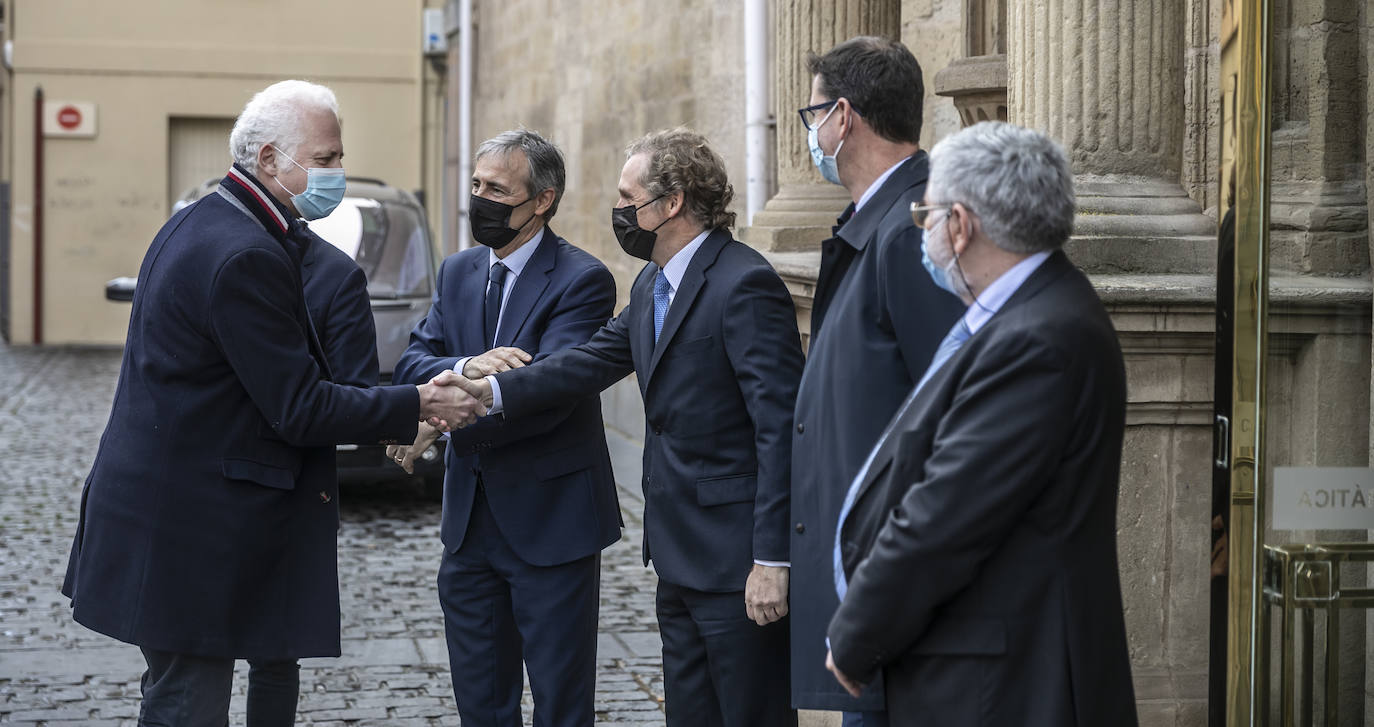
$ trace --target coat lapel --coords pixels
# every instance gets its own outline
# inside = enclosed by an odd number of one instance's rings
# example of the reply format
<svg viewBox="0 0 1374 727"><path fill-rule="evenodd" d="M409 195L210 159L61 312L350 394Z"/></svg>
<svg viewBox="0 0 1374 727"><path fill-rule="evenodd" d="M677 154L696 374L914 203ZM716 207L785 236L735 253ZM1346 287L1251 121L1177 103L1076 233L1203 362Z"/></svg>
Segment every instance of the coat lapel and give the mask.
<svg viewBox="0 0 1374 727"><path fill-rule="evenodd" d="M487 351L484 336L484 310L486 290L489 275L488 254L474 255L466 270L462 271L457 289L449 293L450 300L446 302L446 307L455 313L453 320L457 327L456 335L451 339L459 343L448 354L455 356L475 355Z"/></svg>
<svg viewBox="0 0 1374 727"><path fill-rule="evenodd" d="M942 382L943 374L933 375L925 388L912 391L894 416L876 445L877 451L856 494L856 504L874 483L897 454L893 440L909 428L901 429L902 421L920 421L929 415L930 402L925 394L938 388ZM1074 267L1062 250L1057 250L1039 266L985 324L973 335L978 336L1005 311L1014 308L1032 297ZM944 366L951 366L962 352L956 352Z"/></svg>
<svg viewBox="0 0 1374 727"><path fill-rule="evenodd" d="M549 273L555 268L558 237L547 227L538 247L514 282L514 287L505 303L495 341L495 346L508 346L515 338L549 283Z"/></svg>
<svg viewBox="0 0 1374 727"><path fill-rule="evenodd" d="M673 338L705 283L705 272L715 261L720 251L730 239L729 234L723 230L716 230L711 233L697 250L686 270L670 305L657 344L652 348L653 354L645 379L651 378L666 349L671 345ZM649 318L649 334L652 341L652 312ZM650 304L652 307L652 295L650 295Z"/></svg>

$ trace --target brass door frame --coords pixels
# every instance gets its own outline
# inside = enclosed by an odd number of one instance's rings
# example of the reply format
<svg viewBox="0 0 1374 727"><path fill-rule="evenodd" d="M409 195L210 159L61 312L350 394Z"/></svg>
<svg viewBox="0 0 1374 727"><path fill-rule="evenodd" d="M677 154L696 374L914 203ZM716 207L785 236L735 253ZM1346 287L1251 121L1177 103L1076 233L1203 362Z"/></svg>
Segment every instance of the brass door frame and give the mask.
<svg viewBox="0 0 1374 727"><path fill-rule="evenodd" d="M1235 44L1222 51L1236 61L1231 124L1223 107L1223 133L1234 132L1235 286L1232 407L1230 454L1231 464L1228 611L1227 722L1233 726L1265 724L1268 635L1260 626L1262 560L1266 504L1262 476L1265 462L1264 439L1265 363L1267 344L1270 112L1268 66L1271 0L1224 0L1223 34Z"/></svg>

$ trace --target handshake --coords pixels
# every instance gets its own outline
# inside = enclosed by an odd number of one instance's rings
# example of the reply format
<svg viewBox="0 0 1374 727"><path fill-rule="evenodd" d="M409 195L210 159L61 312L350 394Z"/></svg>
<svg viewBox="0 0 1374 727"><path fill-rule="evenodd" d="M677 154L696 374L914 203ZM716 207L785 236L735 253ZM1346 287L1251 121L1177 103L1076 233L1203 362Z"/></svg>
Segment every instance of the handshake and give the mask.
<svg viewBox="0 0 1374 727"><path fill-rule="evenodd" d="M492 402L491 385L484 380L485 376L525 366L533 357L516 347L501 347L467 359L461 375L453 371L445 371L424 384L418 386L420 397L419 419L422 423L416 441L410 446L392 445L387 448L387 456L412 473L414 456L426 449L441 433L451 432L470 425L479 417L485 415Z"/></svg>

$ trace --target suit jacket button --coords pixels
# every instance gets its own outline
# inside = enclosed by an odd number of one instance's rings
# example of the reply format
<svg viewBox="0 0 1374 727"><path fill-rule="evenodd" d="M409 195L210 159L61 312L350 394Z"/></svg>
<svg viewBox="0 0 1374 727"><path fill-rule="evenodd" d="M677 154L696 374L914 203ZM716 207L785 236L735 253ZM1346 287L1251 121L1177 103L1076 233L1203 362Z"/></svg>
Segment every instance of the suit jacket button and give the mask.
<svg viewBox="0 0 1374 727"><path fill-rule="evenodd" d="M330 495L325 491L320 491L319 496L322 503L330 503L331 499Z"/></svg>
<svg viewBox="0 0 1374 727"><path fill-rule="evenodd" d="M805 531L805 527L803 523L798 522L795 527L795 531L799 534L803 534Z"/></svg>
<svg viewBox="0 0 1374 727"><path fill-rule="evenodd" d="M655 435L662 435L662 431L661 427L655 426L651 429Z"/></svg>
<svg viewBox="0 0 1374 727"><path fill-rule="evenodd" d="M804 423L799 422L796 426L796 430L798 434L804 433Z"/></svg>

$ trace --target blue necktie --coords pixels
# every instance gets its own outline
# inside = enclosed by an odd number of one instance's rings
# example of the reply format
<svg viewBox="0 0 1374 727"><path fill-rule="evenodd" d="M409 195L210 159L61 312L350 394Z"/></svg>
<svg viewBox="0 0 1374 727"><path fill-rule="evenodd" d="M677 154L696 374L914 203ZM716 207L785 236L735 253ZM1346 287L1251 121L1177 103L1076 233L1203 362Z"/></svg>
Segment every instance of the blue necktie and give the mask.
<svg viewBox="0 0 1374 727"><path fill-rule="evenodd" d="M871 450L866 461L850 485L837 522L833 554L833 568L836 593L842 602L847 591L847 581L844 573L841 549L841 532L844 521L855 503L860 486L866 476L881 445L886 441L895 425L903 416L925 384L972 335L962 316L943 339L926 371L892 419L887 428Z"/></svg>
<svg viewBox="0 0 1374 727"><path fill-rule="evenodd" d="M485 302L484 338L489 349L494 348L503 297L503 283L508 269L503 263L498 262L491 266L489 273L489 285Z"/></svg>
<svg viewBox="0 0 1374 727"><path fill-rule="evenodd" d="M669 305L669 299L671 288L663 272L659 271L656 276L653 296L654 302L654 321L655 343L659 339Z"/></svg>

